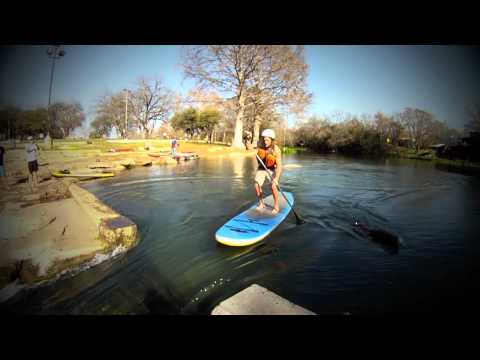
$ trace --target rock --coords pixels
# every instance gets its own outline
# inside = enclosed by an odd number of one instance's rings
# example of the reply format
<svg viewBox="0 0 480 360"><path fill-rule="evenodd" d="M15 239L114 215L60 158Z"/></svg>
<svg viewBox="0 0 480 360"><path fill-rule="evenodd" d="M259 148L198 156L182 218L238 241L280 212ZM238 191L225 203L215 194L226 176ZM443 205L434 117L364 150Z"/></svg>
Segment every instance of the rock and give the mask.
<svg viewBox="0 0 480 360"><path fill-rule="evenodd" d="M20 268L19 277L21 281L22 282L26 284L33 284L36 280L38 277L38 267L33 265L31 261L32 260L22 260L21 263Z"/></svg>
<svg viewBox="0 0 480 360"><path fill-rule="evenodd" d="M89 165L88 167L91 169L95 169L99 168L102 169L106 169L113 168L114 166L112 163L108 162L101 162L97 160L97 162Z"/></svg>
<svg viewBox="0 0 480 360"><path fill-rule="evenodd" d="M4 266L0 267L0 289L4 287L11 282L15 280L15 267L13 266Z"/></svg>
<svg viewBox="0 0 480 360"><path fill-rule="evenodd" d="M64 181L55 181L48 186L46 190L48 196L53 195L69 195L68 186Z"/></svg>
<svg viewBox="0 0 480 360"><path fill-rule="evenodd" d="M27 194L22 197L22 200L25 201L33 201L40 200L42 194L40 193L34 193L32 194Z"/></svg>

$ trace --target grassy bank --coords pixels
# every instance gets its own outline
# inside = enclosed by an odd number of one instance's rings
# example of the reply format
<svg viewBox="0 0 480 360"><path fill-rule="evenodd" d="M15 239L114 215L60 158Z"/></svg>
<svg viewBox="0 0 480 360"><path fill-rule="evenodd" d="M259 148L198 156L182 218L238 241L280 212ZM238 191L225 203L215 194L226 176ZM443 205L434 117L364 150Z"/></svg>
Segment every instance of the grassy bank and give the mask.
<svg viewBox="0 0 480 360"><path fill-rule="evenodd" d="M284 147L283 146L282 151L284 154L292 154L307 153L311 153L311 150L307 148L303 147Z"/></svg>
<svg viewBox="0 0 480 360"><path fill-rule="evenodd" d="M455 159L451 160L451 159L440 158L436 156L434 151L429 149L422 149L417 152L415 150L402 147L393 147L393 146L388 149L387 155L391 157L403 158L417 160L421 160L430 161L440 168L452 171L456 171L469 174L480 174L480 163L468 161L468 160Z"/></svg>

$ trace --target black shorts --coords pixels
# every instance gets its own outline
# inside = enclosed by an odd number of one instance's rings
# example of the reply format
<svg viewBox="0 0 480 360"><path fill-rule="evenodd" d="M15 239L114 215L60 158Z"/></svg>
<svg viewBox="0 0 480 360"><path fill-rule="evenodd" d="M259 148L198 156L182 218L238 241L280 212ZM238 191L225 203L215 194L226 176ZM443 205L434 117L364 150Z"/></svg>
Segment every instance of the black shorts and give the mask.
<svg viewBox="0 0 480 360"><path fill-rule="evenodd" d="M37 160L32 161L28 162L28 166L29 170L30 173L37 172L38 170L38 164Z"/></svg>

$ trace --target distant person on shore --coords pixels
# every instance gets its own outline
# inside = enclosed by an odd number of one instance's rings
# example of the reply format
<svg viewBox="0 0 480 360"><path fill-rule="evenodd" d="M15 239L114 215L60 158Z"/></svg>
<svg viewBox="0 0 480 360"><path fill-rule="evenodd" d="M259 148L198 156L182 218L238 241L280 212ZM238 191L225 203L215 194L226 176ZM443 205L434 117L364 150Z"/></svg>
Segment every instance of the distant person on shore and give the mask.
<svg viewBox="0 0 480 360"><path fill-rule="evenodd" d="M4 158L5 150L1 145L0 148L0 180L2 188L4 188L7 190L9 190L8 184L6 178L6 173L5 162Z"/></svg>
<svg viewBox="0 0 480 360"><path fill-rule="evenodd" d="M176 138L177 137L174 137L171 143L171 154L172 156L176 156L177 147L179 146L178 142Z"/></svg>
<svg viewBox="0 0 480 360"><path fill-rule="evenodd" d="M263 193L262 188L266 178L272 178L271 184L274 201L274 206L272 212L275 216L279 211L279 193L278 186L282 168L281 157L281 152L279 147L275 143L275 132L271 129L267 129L262 132L263 141L259 141L259 147L257 153L263 164L257 159L258 167L255 177L255 188L259 203L258 202L257 210L263 210L265 206L263 200ZM263 165L268 169L269 177Z"/></svg>
<svg viewBox="0 0 480 360"><path fill-rule="evenodd" d="M29 184L32 191L37 188L38 184L38 179L37 175L38 169L38 155L40 150L38 146L34 141L32 136L28 136L29 143L25 146L26 154L26 159L28 167L29 173Z"/></svg>

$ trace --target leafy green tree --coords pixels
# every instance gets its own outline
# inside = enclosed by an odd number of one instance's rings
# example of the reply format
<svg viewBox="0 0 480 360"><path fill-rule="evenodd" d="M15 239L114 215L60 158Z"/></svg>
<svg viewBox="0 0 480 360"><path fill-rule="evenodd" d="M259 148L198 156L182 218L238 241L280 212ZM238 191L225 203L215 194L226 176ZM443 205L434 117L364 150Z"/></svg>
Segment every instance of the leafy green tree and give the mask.
<svg viewBox="0 0 480 360"><path fill-rule="evenodd" d="M198 127L204 132L205 132L208 137L210 142L213 141L212 137L214 129L219 123L221 118L221 114L218 110L210 108L210 109L207 108L199 113L198 120Z"/></svg>
<svg viewBox="0 0 480 360"><path fill-rule="evenodd" d="M171 122L172 127L176 130L183 130L189 135L193 137L194 135L198 134L201 128L199 126L199 113L195 108L191 107L175 114L172 119Z"/></svg>

